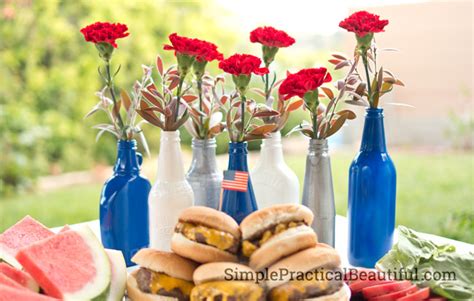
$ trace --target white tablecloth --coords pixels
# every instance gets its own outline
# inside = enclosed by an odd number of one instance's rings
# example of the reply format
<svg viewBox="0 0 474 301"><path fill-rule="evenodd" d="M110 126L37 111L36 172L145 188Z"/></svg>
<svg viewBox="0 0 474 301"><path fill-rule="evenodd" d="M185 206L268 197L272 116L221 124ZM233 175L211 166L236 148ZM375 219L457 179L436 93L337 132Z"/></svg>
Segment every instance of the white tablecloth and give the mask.
<svg viewBox="0 0 474 301"><path fill-rule="evenodd" d="M337 215L336 218L336 238L335 247L341 257L342 266L346 267L350 266L348 262L347 256L348 246L348 233L347 218L342 216ZM436 243L449 243L456 246L457 250L462 252L466 252L470 251L474 252L474 245L458 241L453 240L438 236L429 234L422 234ZM98 219L93 221L87 222L71 226L73 228L78 225L88 225L100 240L100 228ZM56 228L52 231L58 231L62 228ZM395 242L396 240L396 234L395 236Z"/></svg>

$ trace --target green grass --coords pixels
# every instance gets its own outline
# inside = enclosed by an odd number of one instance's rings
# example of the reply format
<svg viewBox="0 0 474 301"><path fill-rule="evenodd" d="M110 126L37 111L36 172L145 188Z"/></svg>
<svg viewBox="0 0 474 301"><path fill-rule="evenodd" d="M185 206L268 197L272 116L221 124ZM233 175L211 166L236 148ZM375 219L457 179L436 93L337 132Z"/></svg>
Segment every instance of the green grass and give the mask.
<svg viewBox="0 0 474 301"><path fill-rule="evenodd" d="M73 224L98 218L99 214L99 200L101 188L101 183L96 185L84 185L56 190L55 191L28 195L23 195L10 199L4 200L0 200L0 232L9 227L24 216L28 214L50 227L55 227L67 224Z"/></svg>
<svg viewBox="0 0 474 301"><path fill-rule="evenodd" d="M392 156L396 165L398 182L397 193L397 224L402 224L415 229L419 231L448 236L473 242L470 238L474 236L472 227L463 228L463 233L456 233L457 229L452 226L452 215L463 213L474 214L474 181L473 177L474 169L474 153L442 153L438 154L398 152ZM71 224L98 218L98 203L101 185L97 184L62 189L51 192L20 196L10 199L0 201L0 232L28 213L50 227ZM334 152L332 156L332 164L337 213L346 215L347 196L348 168L353 157L353 153L345 152ZM286 161L302 180L304 173L305 156L287 156ZM449 232L443 228L447 220L450 220Z"/></svg>

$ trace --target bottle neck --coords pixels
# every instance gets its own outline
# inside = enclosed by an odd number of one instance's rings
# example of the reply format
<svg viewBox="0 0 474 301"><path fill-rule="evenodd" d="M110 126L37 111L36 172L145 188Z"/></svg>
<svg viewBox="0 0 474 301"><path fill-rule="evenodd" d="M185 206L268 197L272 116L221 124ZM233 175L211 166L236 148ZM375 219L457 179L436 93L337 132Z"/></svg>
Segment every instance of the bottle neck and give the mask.
<svg viewBox="0 0 474 301"><path fill-rule="evenodd" d="M360 151L365 151L369 152L373 151L382 152L386 152L386 146L384 129L383 114L383 109L378 109L368 108L366 111L364 128L363 131L361 147Z"/></svg>
<svg viewBox="0 0 474 301"><path fill-rule="evenodd" d="M309 149L308 147L309 154L318 155L325 154L323 153L328 153L328 140L326 139L311 139L309 143Z"/></svg>
<svg viewBox="0 0 474 301"><path fill-rule="evenodd" d="M180 143L180 135L179 131L162 131L160 141L160 149L158 159L157 181L181 181L185 179Z"/></svg>
<svg viewBox="0 0 474 301"><path fill-rule="evenodd" d="M281 136L280 132L271 133L271 137L267 138L262 141L260 155L259 163L264 165L266 164L270 164L272 165L284 162L282 142L281 141Z"/></svg>
<svg viewBox="0 0 474 301"><path fill-rule="evenodd" d="M141 155L137 154L136 150L137 148L137 144L135 140L119 140L117 146L118 149L116 162L114 166L114 172L118 174L138 174L140 169L141 159Z"/></svg>
<svg viewBox="0 0 474 301"><path fill-rule="evenodd" d="M248 171L247 154L248 156L247 143L248 142L230 142L229 145L229 157L228 170L247 171Z"/></svg>
<svg viewBox="0 0 474 301"><path fill-rule="evenodd" d="M215 138L202 140L200 139L193 138L192 143L192 166L198 169L207 168L205 169L212 170L217 169L216 156L216 148L217 146Z"/></svg>

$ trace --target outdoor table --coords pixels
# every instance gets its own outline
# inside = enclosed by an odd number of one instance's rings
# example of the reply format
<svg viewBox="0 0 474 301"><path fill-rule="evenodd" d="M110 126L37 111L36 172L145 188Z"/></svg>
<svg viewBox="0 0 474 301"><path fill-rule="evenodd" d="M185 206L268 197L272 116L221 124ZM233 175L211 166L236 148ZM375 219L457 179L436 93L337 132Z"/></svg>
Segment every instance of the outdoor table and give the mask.
<svg viewBox="0 0 474 301"><path fill-rule="evenodd" d="M336 229L335 248L338 252L341 258L342 266L345 267L350 267L347 256L348 252L348 231L347 218L343 216L337 215L336 218ZM474 252L474 245L450 239L430 234L423 233L423 236L437 243L444 244L448 243L454 245L458 251L463 252ZM100 239L100 226L98 220L93 220L93 221L81 223L75 225L71 225L73 228L78 225L85 225L89 226L96 236ZM59 231L62 227L54 228L53 231ZM397 236L395 232L395 242Z"/></svg>

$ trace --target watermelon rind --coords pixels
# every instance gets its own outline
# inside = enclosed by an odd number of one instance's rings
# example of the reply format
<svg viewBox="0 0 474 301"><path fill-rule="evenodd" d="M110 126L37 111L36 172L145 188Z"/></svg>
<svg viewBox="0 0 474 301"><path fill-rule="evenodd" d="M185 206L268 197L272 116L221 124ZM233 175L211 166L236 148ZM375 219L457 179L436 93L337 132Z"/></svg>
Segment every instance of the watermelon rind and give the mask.
<svg viewBox="0 0 474 301"><path fill-rule="evenodd" d="M20 263L8 252L5 250L0 246L0 262L4 262L18 269L22 269L22 267Z"/></svg>
<svg viewBox="0 0 474 301"><path fill-rule="evenodd" d="M110 283L108 287L108 288L99 295L96 297L90 300L93 301L106 301L108 296L110 292ZM79 301L78 299L77 301Z"/></svg>
<svg viewBox="0 0 474 301"><path fill-rule="evenodd" d="M0 301L59 301L61 300L44 295L39 294L28 290L21 290L8 286L0 284Z"/></svg>
<svg viewBox="0 0 474 301"><path fill-rule="evenodd" d="M64 293L63 298L65 300L97 300L97 301L106 299L101 297L108 292L111 281L111 266L107 255L103 247L89 227L84 225L72 230L81 235L84 240L89 247L93 255L94 265L96 268L96 274L95 278L90 280L81 290L70 293Z"/></svg>
<svg viewBox="0 0 474 301"><path fill-rule="evenodd" d="M109 249L105 249L110 261L111 265L111 279L110 290L106 300L109 301L122 301L125 293L127 276L127 270L125 261L122 252L117 250Z"/></svg>

